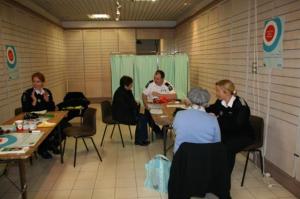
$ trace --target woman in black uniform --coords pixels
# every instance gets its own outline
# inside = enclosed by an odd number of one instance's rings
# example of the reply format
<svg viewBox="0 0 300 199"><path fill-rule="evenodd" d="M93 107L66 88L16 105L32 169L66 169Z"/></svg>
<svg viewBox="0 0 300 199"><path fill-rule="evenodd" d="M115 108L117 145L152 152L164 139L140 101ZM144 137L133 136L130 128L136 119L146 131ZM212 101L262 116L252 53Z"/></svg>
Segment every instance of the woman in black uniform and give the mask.
<svg viewBox="0 0 300 199"><path fill-rule="evenodd" d="M207 108L207 112L211 112L215 114L218 119L219 124L221 132L221 140L226 146L228 150L228 167L231 174L234 167L236 153L240 152L246 147L252 144L254 140L254 136L252 127L249 120L250 116L250 111L249 107L243 98L236 95L235 86L232 81L228 80L221 80L216 83L216 93L217 99L215 103L211 105Z"/></svg>
<svg viewBox="0 0 300 199"><path fill-rule="evenodd" d="M24 112L39 111L45 110L50 111L54 111L55 109L55 104L53 100L52 94L50 90L43 87L44 81L45 83L45 78L43 74L39 72L32 74L32 88L31 88L27 90L23 93L21 98L22 106L22 111ZM47 138L39 147L38 152L43 158L48 159L52 159L52 155L47 151L51 149L55 154L59 153L58 149L51 144L50 140L54 138L53 134L47 137Z"/></svg>

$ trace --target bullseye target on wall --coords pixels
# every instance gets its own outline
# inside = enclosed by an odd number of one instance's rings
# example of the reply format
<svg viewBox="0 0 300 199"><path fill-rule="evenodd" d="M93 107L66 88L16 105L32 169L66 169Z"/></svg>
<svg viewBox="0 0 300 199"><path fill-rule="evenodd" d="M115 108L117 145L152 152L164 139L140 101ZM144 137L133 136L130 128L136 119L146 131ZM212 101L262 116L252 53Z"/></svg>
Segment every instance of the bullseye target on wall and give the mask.
<svg viewBox="0 0 300 199"><path fill-rule="evenodd" d="M282 45L284 29L284 25L283 20L279 17L275 17L273 18L265 21L265 24L263 34L263 40L264 60L264 65L268 67L273 67L282 68L283 66L283 56Z"/></svg>
<svg viewBox="0 0 300 199"><path fill-rule="evenodd" d="M280 19L279 18L275 18L266 22L263 34L264 50L268 52L270 52L274 50L278 45L280 40L281 40L283 28L282 30L282 24Z"/></svg>
<svg viewBox="0 0 300 199"><path fill-rule="evenodd" d="M6 62L8 71L9 79L17 79L18 77L17 63L17 59L16 48L14 46L10 45L6 45Z"/></svg>
<svg viewBox="0 0 300 199"><path fill-rule="evenodd" d="M14 46L6 46L6 55L7 63L8 67L12 69L16 67L17 62L16 51Z"/></svg>

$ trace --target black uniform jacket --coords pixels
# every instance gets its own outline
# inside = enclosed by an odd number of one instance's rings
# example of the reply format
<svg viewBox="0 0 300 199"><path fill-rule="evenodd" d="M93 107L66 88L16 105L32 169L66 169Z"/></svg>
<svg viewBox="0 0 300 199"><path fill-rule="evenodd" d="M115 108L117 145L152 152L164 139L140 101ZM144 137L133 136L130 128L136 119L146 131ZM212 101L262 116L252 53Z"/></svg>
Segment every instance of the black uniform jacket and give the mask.
<svg viewBox="0 0 300 199"><path fill-rule="evenodd" d="M32 105L32 101L33 101L31 96L33 91L33 88L26 90L22 95L21 100L22 106L22 110L23 112L40 111L42 110L53 111L55 110L55 105L51 91L49 89L43 88L48 94L49 96L49 100L47 103L44 99L44 96L35 92L35 97L37 98L37 102L35 106Z"/></svg>
<svg viewBox="0 0 300 199"><path fill-rule="evenodd" d="M249 120L250 116L250 111L249 107L243 98L236 96L236 98L233 103L232 107L225 107L221 104L221 100L217 100L214 104L210 105L206 110L207 112L211 112L215 114L217 116L222 136L222 140L225 139L232 137L244 136L248 136L252 138L254 137L253 133L253 129L251 125Z"/></svg>

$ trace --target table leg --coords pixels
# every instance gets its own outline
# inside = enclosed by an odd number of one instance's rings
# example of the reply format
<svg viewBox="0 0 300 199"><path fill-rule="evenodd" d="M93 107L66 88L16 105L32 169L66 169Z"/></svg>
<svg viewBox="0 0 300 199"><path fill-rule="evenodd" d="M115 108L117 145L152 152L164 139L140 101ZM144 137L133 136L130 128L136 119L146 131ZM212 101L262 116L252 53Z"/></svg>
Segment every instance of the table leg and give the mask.
<svg viewBox="0 0 300 199"><path fill-rule="evenodd" d="M163 126L162 130L163 136L163 148L164 154L166 157L167 148L166 144L167 146L167 138L168 126Z"/></svg>
<svg viewBox="0 0 300 199"><path fill-rule="evenodd" d="M61 126L60 123L57 127L58 134L59 140L60 149L61 163L62 165L64 163L63 158L63 152L62 148L63 150L62 145L62 133Z"/></svg>
<svg viewBox="0 0 300 199"><path fill-rule="evenodd" d="M25 161L22 159L21 158L18 162L19 166L19 170L20 180L21 189L22 199L27 199L27 189L26 178L25 165Z"/></svg>

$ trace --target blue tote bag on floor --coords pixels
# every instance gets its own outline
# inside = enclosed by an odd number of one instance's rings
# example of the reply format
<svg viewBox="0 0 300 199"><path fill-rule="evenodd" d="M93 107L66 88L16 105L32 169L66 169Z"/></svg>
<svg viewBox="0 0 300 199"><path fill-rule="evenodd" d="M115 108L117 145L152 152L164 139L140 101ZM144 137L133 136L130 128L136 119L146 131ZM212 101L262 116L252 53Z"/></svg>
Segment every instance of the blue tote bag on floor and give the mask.
<svg viewBox="0 0 300 199"><path fill-rule="evenodd" d="M144 184L146 188L152 189L158 192L163 193L167 193L168 191L168 182L170 173L171 161L165 156L158 154L145 165L146 172L147 174L146 179Z"/></svg>

